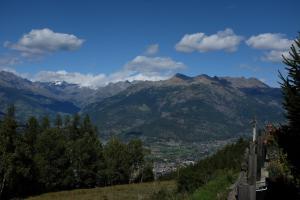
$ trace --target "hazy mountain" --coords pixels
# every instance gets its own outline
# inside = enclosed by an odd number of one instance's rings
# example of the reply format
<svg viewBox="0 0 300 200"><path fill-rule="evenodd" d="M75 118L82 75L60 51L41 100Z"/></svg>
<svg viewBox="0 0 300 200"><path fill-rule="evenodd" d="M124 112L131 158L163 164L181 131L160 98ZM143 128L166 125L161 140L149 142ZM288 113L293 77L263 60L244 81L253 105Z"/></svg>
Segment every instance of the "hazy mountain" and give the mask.
<svg viewBox="0 0 300 200"><path fill-rule="evenodd" d="M8 106L8 105L13 104L15 105L17 110L18 110L17 115L18 118L23 120L32 115L38 116L47 115L53 116L57 113L68 114L74 113L79 111L79 107L75 106L72 102L59 100L58 98L51 97L51 94L45 95L48 91L40 87L36 84L28 80L19 77L11 73L5 72L0 72L0 112L3 113Z"/></svg>
<svg viewBox="0 0 300 200"><path fill-rule="evenodd" d="M18 110L19 118L24 119L31 115L41 116L46 114L54 116L56 113L71 114L79 111L90 115L104 137L108 137L112 135L117 135L124 138L139 137L150 141L158 138L191 141L198 141L210 139L221 139L249 133L250 122L255 115L260 123L273 122L281 122L283 118L282 114L280 89L272 88L255 78L212 77L205 75L191 77L181 74L177 74L169 79L161 81L143 81L110 83L104 87L93 89L63 82L32 82L8 72L0 72L0 117L9 103L14 103Z"/></svg>
<svg viewBox="0 0 300 200"><path fill-rule="evenodd" d="M168 80L152 82L148 81L140 82L132 85L123 91L113 96L107 98L101 101L90 104L83 109L83 113L88 113L97 125L104 136L117 135L124 138L135 137L140 137L150 141L156 138L160 138L189 141L198 141L210 139L220 139L249 133L250 122L255 115L260 123L275 122L279 122L283 119L281 105L281 94L279 89L270 87L255 78L248 79L244 78L212 77L205 75L190 77L181 74L177 74Z"/></svg>
<svg viewBox="0 0 300 200"><path fill-rule="evenodd" d="M6 71L0 71L0 117L9 104L15 104L18 110L20 120L21 119L25 119L30 115L34 115L38 116L45 115L54 115L58 112L64 114L72 114L80 111L80 108L88 104L96 101L98 102L105 98L113 95L127 88L132 83L126 82L121 82L113 84L109 84L96 90L86 87L81 87L76 84L71 84L63 81L47 82L33 82Z"/></svg>

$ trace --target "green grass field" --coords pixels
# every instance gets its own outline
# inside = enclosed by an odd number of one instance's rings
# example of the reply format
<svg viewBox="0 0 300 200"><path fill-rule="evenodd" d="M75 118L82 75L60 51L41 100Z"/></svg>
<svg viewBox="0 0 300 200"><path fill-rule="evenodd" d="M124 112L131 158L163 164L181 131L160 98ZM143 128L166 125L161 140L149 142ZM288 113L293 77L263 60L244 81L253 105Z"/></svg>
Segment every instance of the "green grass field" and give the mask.
<svg viewBox="0 0 300 200"><path fill-rule="evenodd" d="M175 181L164 181L160 182L155 182L136 184L120 185L108 187L102 187L91 189L81 189L69 191L56 192L43 194L39 196L33 197L28 198L28 200L146 200L150 199L152 194L158 191L162 188L167 188L167 190L171 191L176 189L176 185Z"/></svg>
<svg viewBox="0 0 300 200"><path fill-rule="evenodd" d="M186 195L176 193L176 181L161 181L145 183L135 184L120 185L107 187L102 187L91 189L78 189L76 190L48 193L33 197L28 198L28 200L155 200L150 198L155 193L162 190L168 194L168 195L162 199L199 200L217 200L226 199L228 192L228 188L234 181L236 177L236 174L228 176L228 174L222 174L224 175L219 175L212 180L198 189L192 194Z"/></svg>
<svg viewBox="0 0 300 200"><path fill-rule="evenodd" d="M229 192L229 188L231 184L232 185L237 177L237 174L233 174L227 175L229 174L225 174L217 176L215 179L214 179L210 181L205 185L202 187L201 187L192 194L190 199L193 200L200 200L198 199L205 200L226 200Z"/></svg>

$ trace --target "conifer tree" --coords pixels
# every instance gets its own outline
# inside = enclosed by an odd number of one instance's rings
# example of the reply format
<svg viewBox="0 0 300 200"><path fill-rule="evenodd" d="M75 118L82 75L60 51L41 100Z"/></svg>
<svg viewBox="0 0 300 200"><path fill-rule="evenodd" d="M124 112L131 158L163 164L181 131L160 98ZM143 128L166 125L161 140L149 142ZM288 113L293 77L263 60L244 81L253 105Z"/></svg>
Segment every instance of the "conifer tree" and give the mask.
<svg viewBox="0 0 300 200"><path fill-rule="evenodd" d="M292 170L295 180L300 181L300 161L299 157L300 151L299 147L300 141L300 32L299 36L292 45L288 57L283 57L283 61L286 66L285 68L287 71L287 77L284 77L280 72L280 77L282 81L281 86L284 100L283 101L283 106L286 111L286 116L288 120L288 124L286 126L282 126L281 130L281 134L279 136L279 143L283 148L287 154L289 160L292 165Z"/></svg>
<svg viewBox="0 0 300 200"><path fill-rule="evenodd" d="M98 138L96 129L91 122L89 116L85 116L83 120L78 127L76 124L77 137L72 140L69 147L70 152L71 166L72 170L74 173L75 187L93 187L97 185L102 184L103 180L101 171L103 170L104 166L103 152L101 144L99 138ZM75 114L73 121L77 120L78 118Z"/></svg>
<svg viewBox="0 0 300 200"><path fill-rule="evenodd" d="M57 114L55 119L55 123L54 123L56 127L57 128L61 128L63 124L62 118L60 114Z"/></svg>
<svg viewBox="0 0 300 200"><path fill-rule="evenodd" d="M50 128L50 121L48 116L45 116L42 118L41 127L43 131Z"/></svg>
<svg viewBox="0 0 300 200"><path fill-rule="evenodd" d="M36 144L37 138L40 132L40 127L38 122L35 117L30 117L27 122L25 128L20 130L19 133L20 137L18 137L17 144L15 152L17 161L16 162L18 170L17 171L17 182L14 187L14 191L16 195L25 196L23 195L34 194L39 192L39 185L38 185L36 169L34 161L34 156L36 153Z"/></svg>
<svg viewBox="0 0 300 200"><path fill-rule="evenodd" d="M293 133L298 134L296 133L300 134L299 129L300 131L300 32L299 34L299 38L295 40L295 44L292 44L292 46L290 50L290 56L288 57L283 57L284 61L283 61L286 66L285 69L286 69L288 73L286 78L285 79L281 73L280 75L282 81L281 85L284 97L284 101L283 104L286 111L286 115L289 123L289 127Z"/></svg>
<svg viewBox="0 0 300 200"><path fill-rule="evenodd" d="M55 128L49 128L45 130L38 136L36 144L36 153L34 159L38 173L38 181L44 186L44 190L47 191L62 189L69 189L68 181L65 180L69 177L66 174L69 167L69 160L67 154L66 143L66 139L63 134L61 134L60 130Z"/></svg>
<svg viewBox="0 0 300 200"><path fill-rule="evenodd" d="M105 146L104 149L104 156L106 164L106 176L107 184L110 185L125 183L129 183L130 171L130 161L128 155L128 151L126 145L121 142L118 138L114 137L112 137Z"/></svg>
<svg viewBox="0 0 300 200"><path fill-rule="evenodd" d="M17 137L17 124L15 118L15 109L14 104L7 109L7 112L1 124L0 131L0 199L5 198L10 195L8 191L12 190L15 179L16 171L16 157L15 152Z"/></svg>

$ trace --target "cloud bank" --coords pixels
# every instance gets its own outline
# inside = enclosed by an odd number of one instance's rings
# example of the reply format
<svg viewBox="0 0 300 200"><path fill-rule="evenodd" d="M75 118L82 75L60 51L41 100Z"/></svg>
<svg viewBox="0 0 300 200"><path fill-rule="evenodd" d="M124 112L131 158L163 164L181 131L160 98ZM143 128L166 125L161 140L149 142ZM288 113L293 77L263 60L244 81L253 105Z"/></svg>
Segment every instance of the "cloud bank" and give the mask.
<svg viewBox="0 0 300 200"><path fill-rule="evenodd" d="M186 68L186 67L183 63L175 61L170 58L166 57L157 57L137 56L131 61L124 65L122 69L114 73L108 74L101 74L103 73L95 74L85 74L77 72L68 72L64 70L54 71L42 71L32 76L30 79L34 81L48 82L61 81L65 81L69 83L73 83L85 87L95 88L107 85L109 83L111 83L128 80L129 81L139 80L143 81L148 80L153 81L164 80L168 78L173 75L177 71Z"/></svg>
<svg viewBox="0 0 300 200"><path fill-rule="evenodd" d="M196 51L201 52L215 51L222 50L229 52L233 52L237 50L238 46L243 39L243 37L236 35L232 29L227 28L223 31L220 31L215 34L211 35L205 35L207 34L201 32L197 33L189 34L184 35L182 39L175 45L175 49L180 52L184 52L187 53Z"/></svg>

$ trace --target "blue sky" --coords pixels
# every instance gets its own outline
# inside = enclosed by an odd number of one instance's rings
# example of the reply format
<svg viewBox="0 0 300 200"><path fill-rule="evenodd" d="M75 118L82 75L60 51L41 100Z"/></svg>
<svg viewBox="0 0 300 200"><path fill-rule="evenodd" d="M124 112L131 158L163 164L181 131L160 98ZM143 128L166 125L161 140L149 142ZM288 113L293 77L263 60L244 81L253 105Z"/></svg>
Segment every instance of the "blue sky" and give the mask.
<svg viewBox="0 0 300 200"><path fill-rule="evenodd" d="M128 80L154 80L163 79L179 72L192 76L204 73L213 76L235 76L256 77L273 86L277 86L278 76L278 70L282 71L284 67L280 60L280 55L287 53L289 46L300 30L297 11L300 5L300 1L296 0L250 1L198 1L194 0L176 1L141 0L137 1L94 1L88 0L84 1L50 0L28 1L0 0L0 69L10 70L33 80L45 81L64 80L88 86L98 86L111 81Z"/></svg>

